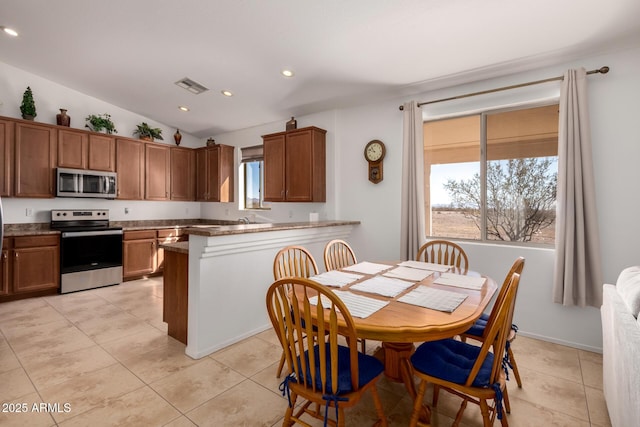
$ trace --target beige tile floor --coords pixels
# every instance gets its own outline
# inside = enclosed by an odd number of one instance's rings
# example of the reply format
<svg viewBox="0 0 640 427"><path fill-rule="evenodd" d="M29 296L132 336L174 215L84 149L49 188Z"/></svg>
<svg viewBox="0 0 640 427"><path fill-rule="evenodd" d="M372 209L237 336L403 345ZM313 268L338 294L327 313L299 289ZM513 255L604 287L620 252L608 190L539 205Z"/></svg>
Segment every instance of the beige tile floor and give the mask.
<svg viewBox="0 0 640 427"><path fill-rule="evenodd" d="M274 334L269 330L199 360L193 360L184 354L185 346L166 335L166 324L162 322L162 279L153 278L72 294L38 298L0 304L0 425L5 426L215 426L281 426L287 402L278 391L279 380L274 377L281 350ZM610 426L602 391L602 359L601 355L519 336L513 347L525 386L519 390L513 380L508 384L513 412L507 417L511 426L602 426ZM382 379L378 386L390 426L407 426L412 403L402 386ZM431 419L434 426L449 426L457 410L459 399L443 392ZM368 395L362 403L348 411L347 426L370 426L376 417L372 402ZM463 419L463 426L481 426L479 409L469 404ZM368 341L368 351L375 351L376 343ZM313 420L312 426L323 425Z"/></svg>

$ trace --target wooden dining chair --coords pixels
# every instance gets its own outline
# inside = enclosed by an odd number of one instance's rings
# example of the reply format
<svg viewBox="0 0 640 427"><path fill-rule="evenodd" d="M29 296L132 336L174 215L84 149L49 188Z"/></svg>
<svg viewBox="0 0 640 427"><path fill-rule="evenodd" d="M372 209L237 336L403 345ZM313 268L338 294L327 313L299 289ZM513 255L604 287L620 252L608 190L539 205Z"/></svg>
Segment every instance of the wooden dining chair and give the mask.
<svg viewBox="0 0 640 427"><path fill-rule="evenodd" d="M487 324L486 338L480 347L451 338L422 343L410 358L413 373L421 380L415 401L410 423L411 427L416 427L420 415L427 384L431 382L435 386L463 398L453 426L458 426L468 401L480 406L484 427L491 427L496 417L500 420L503 427L508 426L507 418L503 413L503 394L506 390L506 375L502 363L508 335L511 328L515 298L519 284L520 277L519 273L512 273L504 297L498 304L496 314ZM433 406L437 406L437 397L434 393ZM492 400L494 402L491 407L487 402Z"/></svg>
<svg viewBox="0 0 640 427"><path fill-rule="evenodd" d="M276 280L287 277L303 277L307 278L318 274L318 267L316 262L311 253L304 247L295 245L291 245L283 248L278 251L274 259L273 269L274 279Z"/></svg>
<svg viewBox="0 0 640 427"><path fill-rule="evenodd" d="M421 261L452 266L458 267L465 272L468 270L468 258L464 250L457 244L453 242L445 240L432 240L421 246L416 257L416 261Z"/></svg>
<svg viewBox="0 0 640 427"><path fill-rule="evenodd" d="M499 301L505 297L510 278L513 273L517 273L521 275L525 264L525 259L519 256L514 262L501 287L490 315L482 314L480 318L476 321L472 327L464 333L459 336L464 341L468 338L474 339L480 341L484 341L487 331L486 326L492 318L496 316L497 307L499 306ZM515 359L512 348L512 344L516 337L517 327L512 324L509 333L506 344L505 361L506 365L511 368L515 377L518 387L522 388L522 382ZM507 406L507 412L510 412L510 408Z"/></svg>
<svg viewBox="0 0 640 427"><path fill-rule="evenodd" d="M288 374L281 386L281 391L289 397L289 403L282 425L289 426L295 423L309 426L301 417L306 414L334 426L345 426L344 409L356 405L369 389L379 418L375 425L388 426L376 385L385 370L383 364L374 357L357 351L355 323L345 304L328 288L305 278L284 278L273 283L267 291L266 300L268 314L277 335L282 345L287 364ZM298 396L305 400L297 407ZM335 420L328 417L334 413L335 409ZM339 346L339 341L348 343ZM338 340L343 336L346 340Z"/></svg>
<svg viewBox="0 0 640 427"><path fill-rule="evenodd" d="M339 239L330 240L325 246L324 251L324 262L326 271L330 271L340 269L357 263L357 259L353 250L346 241ZM357 339L361 344L361 351L366 354L366 340L361 338Z"/></svg>
<svg viewBox="0 0 640 427"><path fill-rule="evenodd" d="M319 271L315 260L310 252L305 247L294 245L283 247L278 251L274 259L273 269L274 279L276 280L287 277L302 277L307 278L317 274ZM280 378L285 362L285 356L283 351L277 370L277 377Z"/></svg>
<svg viewBox="0 0 640 427"><path fill-rule="evenodd" d="M326 271L329 271L343 268L357 263L357 260L354 251L346 241L339 239L334 239L326 244L324 250L324 262Z"/></svg>

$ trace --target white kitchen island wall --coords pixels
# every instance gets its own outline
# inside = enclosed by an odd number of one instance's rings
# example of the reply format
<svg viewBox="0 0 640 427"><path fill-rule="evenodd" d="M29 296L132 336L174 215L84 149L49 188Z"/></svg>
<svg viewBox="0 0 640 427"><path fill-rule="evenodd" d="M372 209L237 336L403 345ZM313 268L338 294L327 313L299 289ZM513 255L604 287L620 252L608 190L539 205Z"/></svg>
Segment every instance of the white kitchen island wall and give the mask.
<svg viewBox="0 0 640 427"><path fill-rule="evenodd" d="M278 250L289 245L302 245L310 251L318 264L319 272L324 272L323 253L325 244L332 239L343 239L348 240L354 225L331 226L210 236L189 234L188 329L186 354L193 358L198 359L272 327L266 311L266 291L273 282L273 260Z"/></svg>

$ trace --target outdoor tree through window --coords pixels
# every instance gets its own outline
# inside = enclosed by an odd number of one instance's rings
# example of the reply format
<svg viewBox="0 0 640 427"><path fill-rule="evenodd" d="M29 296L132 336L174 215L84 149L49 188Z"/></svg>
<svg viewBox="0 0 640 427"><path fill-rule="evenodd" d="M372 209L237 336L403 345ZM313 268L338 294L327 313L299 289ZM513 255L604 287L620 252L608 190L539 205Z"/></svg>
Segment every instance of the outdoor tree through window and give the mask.
<svg viewBox="0 0 640 427"><path fill-rule="evenodd" d="M557 143L558 105L547 106L476 115L425 123L425 193L428 235L441 237L543 243L553 244L555 236L555 209L557 178Z"/></svg>

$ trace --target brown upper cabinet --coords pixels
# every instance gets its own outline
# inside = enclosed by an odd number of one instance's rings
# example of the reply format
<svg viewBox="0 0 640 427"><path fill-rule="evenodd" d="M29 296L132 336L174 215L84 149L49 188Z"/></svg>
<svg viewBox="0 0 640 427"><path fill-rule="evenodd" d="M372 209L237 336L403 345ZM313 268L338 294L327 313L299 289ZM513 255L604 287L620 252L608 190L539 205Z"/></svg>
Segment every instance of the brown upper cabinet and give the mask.
<svg viewBox="0 0 640 427"><path fill-rule="evenodd" d="M263 136L264 171L265 175L264 179L265 187L264 200L274 202L326 202L326 130L315 127L307 127L290 131L271 134Z"/></svg>
<svg viewBox="0 0 640 427"><path fill-rule="evenodd" d="M13 154L12 150L14 138L14 122L7 120L0 120L0 196L8 196L12 195L12 176Z"/></svg>
<svg viewBox="0 0 640 427"><path fill-rule="evenodd" d="M115 172L116 167L115 156L115 137L108 135L103 135L68 129L58 129L58 167Z"/></svg>
<svg viewBox="0 0 640 427"><path fill-rule="evenodd" d="M171 164L170 152L170 146L162 144L150 143L145 143L145 169L146 173L145 182L145 199L150 200L169 200Z"/></svg>
<svg viewBox="0 0 640 427"><path fill-rule="evenodd" d="M116 138L116 171L118 174L118 192L117 199L142 200L144 197L145 171L145 144L141 141L130 139Z"/></svg>
<svg viewBox="0 0 640 427"><path fill-rule="evenodd" d="M58 167L81 169L87 169L88 161L88 135L86 132L58 129Z"/></svg>
<svg viewBox="0 0 640 427"><path fill-rule="evenodd" d="M55 172L57 152L57 136L56 127L20 121L15 123L15 172L14 179L15 187L14 196L19 197L41 198L54 197Z"/></svg>
<svg viewBox="0 0 640 427"><path fill-rule="evenodd" d="M196 187L196 200L200 201L223 202L234 202L234 147L220 144L217 144L212 146L196 149L196 168L197 172Z"/></svg>
<svg viewBox="0 0 640 427"><path fill-rule="evenodd" d="M191 201L195 200L195 179L196 175L195 160L195 151L189 148L171 147L171 181L170 188L171 194L170 196L171 200L184 201Z"/></svg>

